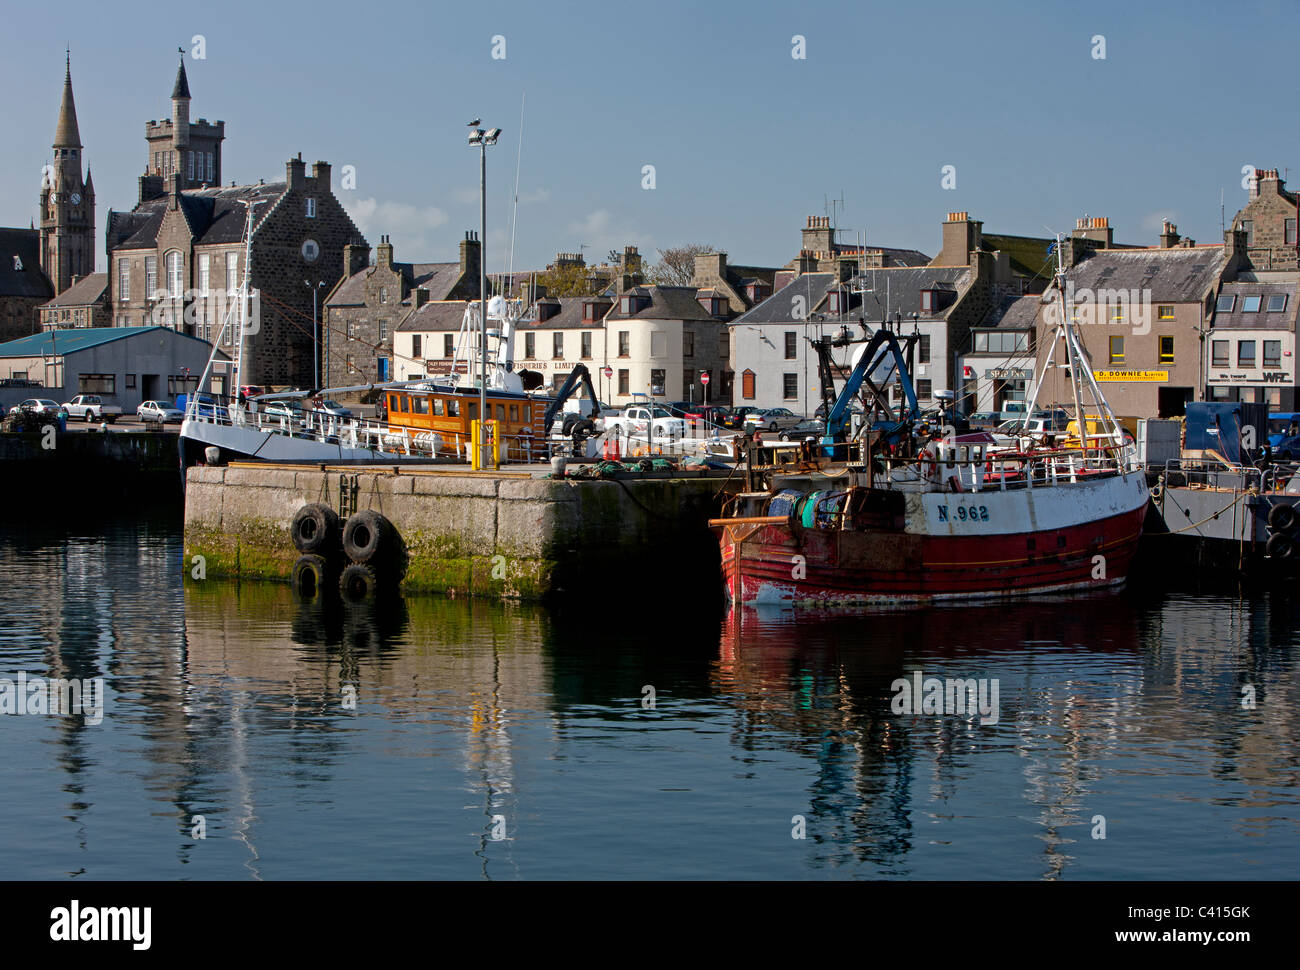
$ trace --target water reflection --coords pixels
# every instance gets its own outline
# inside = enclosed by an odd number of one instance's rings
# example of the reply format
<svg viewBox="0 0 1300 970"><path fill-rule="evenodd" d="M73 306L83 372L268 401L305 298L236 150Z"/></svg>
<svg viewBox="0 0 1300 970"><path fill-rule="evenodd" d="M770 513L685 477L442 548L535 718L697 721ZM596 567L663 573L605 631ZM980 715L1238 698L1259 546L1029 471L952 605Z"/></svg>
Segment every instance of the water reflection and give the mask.
<svg viewBox="0 0 1300 970"><path fill-rule="evenodd" d="M948 878L1211 877L1228 871L1288 878L1297 856L1296 606L1283 594L1231 597L1149 590L1047 601L850 616L718 611L658 582L599 603L576 597L555 610L431 597L394 597L363 607L297 599L286 585L206 582L181 588L180 539L172 522L143 517L114 525L0 533L0 605L13 620L0 634L0 671L107 680L106 723L97 729L78 718L3 718L7 753L0 781L13 794L0 821L0 840L28 845L26 876L259 878L849 876ZM997 722L970 715L897 715L890 710L896 682L920 669L928 677L998 681ZM806 840L790 839L795 815L806 818ZM1093 839L1097 816L1106 817L1107 839Z"/></svg>

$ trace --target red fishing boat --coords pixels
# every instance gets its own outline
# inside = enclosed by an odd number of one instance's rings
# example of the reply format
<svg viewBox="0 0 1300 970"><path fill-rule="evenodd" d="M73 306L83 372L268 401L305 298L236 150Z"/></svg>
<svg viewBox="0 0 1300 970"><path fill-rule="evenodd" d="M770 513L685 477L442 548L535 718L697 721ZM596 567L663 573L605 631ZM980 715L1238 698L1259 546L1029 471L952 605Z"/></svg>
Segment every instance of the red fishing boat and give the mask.
<svg viewBox="0 0 1300 970"><path fill-rule="evenodd" d="M1136 552L1149 499L1146 478L1135 449L1104 400L1064 303L1063 270L1057 271L1063 311L1025 418L1031 415L1059 345L1066 350L1075 416L1095 415L1100 432L1058 445L1050 436L1025 434L1007 449L922 422L907 363L914 340L882 329L870 337L838 397L829 370L829 348L858 341L823 339L815 343L823 361L823 386L828 405L827 432L820 445L748 445L745 488L711 524L719 536L726 588L733 603L834 607L1013 597L1122 584ZM850 440L847 417L860 395L867 417L861 434ZM904 397L895 412L885 391L897 380Z"/></svg>

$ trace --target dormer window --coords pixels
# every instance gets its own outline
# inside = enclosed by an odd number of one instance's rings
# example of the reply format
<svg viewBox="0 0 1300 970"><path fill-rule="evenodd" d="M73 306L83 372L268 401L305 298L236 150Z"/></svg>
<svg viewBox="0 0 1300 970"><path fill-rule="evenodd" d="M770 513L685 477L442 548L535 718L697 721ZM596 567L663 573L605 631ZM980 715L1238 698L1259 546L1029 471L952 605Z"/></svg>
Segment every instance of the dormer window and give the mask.
<svg viewBox="0 0 1300 970"><path fill-rule="evenodd" d="M633 313L633 298L626 295L621 298L621 312L626 315Z"/></svg>
<svg viewBox="0 0 1300 970"><path fill-rule="evenodd" d="M313 196L306 199L306 218L316 218L316 200Z"/></svg>
<svg viewBox="0 0 1300 970"><path fill-rule="evenodd" d="M934 290L922 290L920 293L920 308L922 312L929 313L934 313L936 306L936 294Z"/></svg>
<svg viewBox="0 0 1300 970"><path fill-rule="evenodd" d="M584 303L584 320L589 321L593 321L595 318L595 304L591 302Z"/></svg>

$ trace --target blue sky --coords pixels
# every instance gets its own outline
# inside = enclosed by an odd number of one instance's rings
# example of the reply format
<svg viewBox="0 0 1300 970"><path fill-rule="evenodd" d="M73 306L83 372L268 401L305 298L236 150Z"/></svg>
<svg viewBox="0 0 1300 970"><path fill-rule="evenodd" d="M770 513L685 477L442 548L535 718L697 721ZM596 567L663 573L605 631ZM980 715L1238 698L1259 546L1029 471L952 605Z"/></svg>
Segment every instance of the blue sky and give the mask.
<svg viewBox="0 0 1300 970"><path fill-rule="evenodd" d="M253 4L230 0L206 9L66 2L56 19L37 4L8 9L0 62L8 137L0 146L0 225L26 225L35 216L41 167L49 158L62 82L64 46L70 45L81 135L95 178L100 248L106 211L132 207L145 158L144 123L168 117L178 48L203 35L206 58L188 61L193 117L226 120L225 181L281 180L290 155L333 163L337 193L372 242L391 234L400 260L452 259L465 229L478 226L477 154L465 145L465 122L476 116L505 130L499 146L489 150L489 264L494 272L506 265L522 98L526 95L515 268L541 268L558 252L586 247L589 259L630 243L647 253L680 243L712 243L737 263L780 265L795 255L805 216L824 213L824 198L844 195L839 225L875 244L939 250L939 224L949 210L967 210L990 231L1031 235L1069 230L1082 214L1109 216L1119 242L1154 243L1163 216L1200 242L1219 241L1221 189L1229 218L1243 202L1242 165L1300 169L1294 111L1297 5L1288 3L816 3L727 2L444 4ZM356 190L338 187L340 169L356 165ZM956 166L956 190L940 187L944 165ZM791 57L794 35L806 37L806 59ZM642 189L644 165L655 166L655 189ZM495 35L505 37L505 59L491 57ZM1105 37L1105 60L1093 58L1095 34Z"/></svg>

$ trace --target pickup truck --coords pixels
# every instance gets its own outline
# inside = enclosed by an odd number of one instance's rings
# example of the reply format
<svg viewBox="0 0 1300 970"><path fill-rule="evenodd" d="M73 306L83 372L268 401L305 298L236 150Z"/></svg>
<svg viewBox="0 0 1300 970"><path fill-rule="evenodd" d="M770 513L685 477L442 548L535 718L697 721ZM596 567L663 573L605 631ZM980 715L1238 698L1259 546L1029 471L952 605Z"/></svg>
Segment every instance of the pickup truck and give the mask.
<svg viewBox="0 0 1300 970"><path fill-rule="evenodd" d="M120 406L104 404L100 396L83 394L74 397L72 401L62 405L68 414L70 419L80 418L88 423L101 420L112 424L122 413Z"/></svg>
<svg viewBox="0 0 1300 970"><path fill-rule="evenodd" d="M685 436L686 423L681 417L673 417L665 407L630 406L619 412L603 416L599 419L598 427L605 432L610 432L626 437L644 437L646 433L647 423L651 423L654 438L681 438Z"/></svg>

